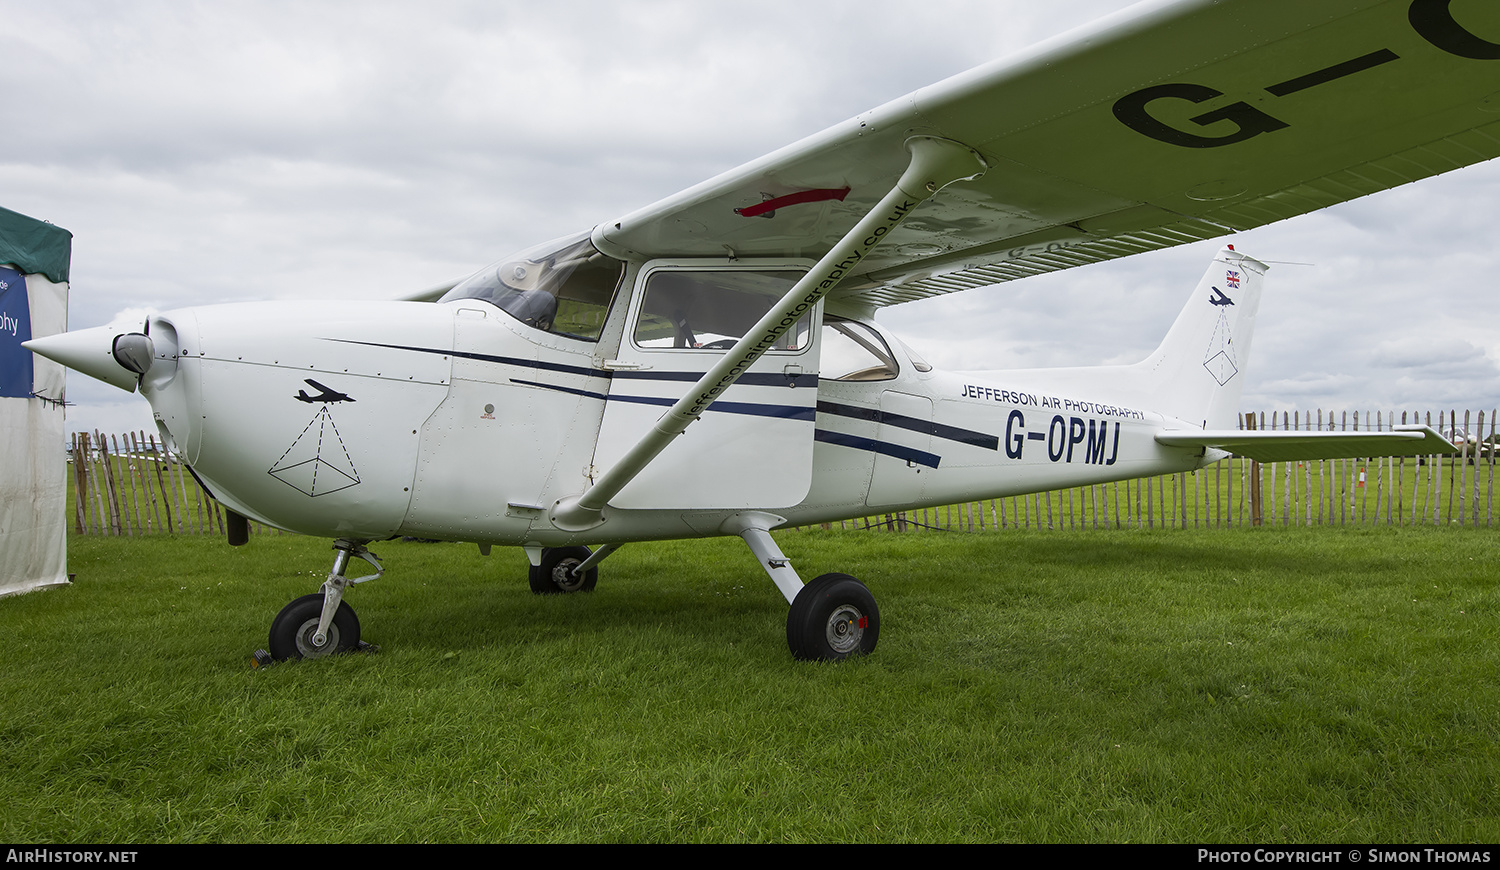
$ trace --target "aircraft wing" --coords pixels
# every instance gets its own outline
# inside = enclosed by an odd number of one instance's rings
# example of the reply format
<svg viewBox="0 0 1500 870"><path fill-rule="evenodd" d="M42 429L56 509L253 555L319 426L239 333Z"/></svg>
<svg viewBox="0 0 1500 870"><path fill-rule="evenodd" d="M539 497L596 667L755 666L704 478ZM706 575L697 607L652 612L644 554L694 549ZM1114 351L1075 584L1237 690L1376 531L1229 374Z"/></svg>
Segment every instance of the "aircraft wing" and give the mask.
<svg viewBox="0 0 1500 870"><path fill-rule="evenodd" d="M420 302L435 302L469 276L462 276L401 297L397 301Z"/></svg>
<svg viewBox="0 0 1500 870"><path fill-rule="evenodd" d="M820 256L890 189L909 161L902 143L918 134L951 138L980 152L990 169L977 181L952 185L923 206L855 269L832 296L860 306L893 304L1250 229L1500 155L1500 4L1487 0L1161 0L1138 5L1010 58L989 64L913 93L596 229L593 239L603 250L649 256Z"/></svg>
<svg viewBox="0 0 1500 870"><path fill-rule="evenodd" d="M1262 462L1383 456L1456 455L1461 451L1430 426L1397 426L1394 431L1343 432L1245 430L1170 430L1156 434L1155 440L1165 446L1188 447L1212 447Z"/></svg>

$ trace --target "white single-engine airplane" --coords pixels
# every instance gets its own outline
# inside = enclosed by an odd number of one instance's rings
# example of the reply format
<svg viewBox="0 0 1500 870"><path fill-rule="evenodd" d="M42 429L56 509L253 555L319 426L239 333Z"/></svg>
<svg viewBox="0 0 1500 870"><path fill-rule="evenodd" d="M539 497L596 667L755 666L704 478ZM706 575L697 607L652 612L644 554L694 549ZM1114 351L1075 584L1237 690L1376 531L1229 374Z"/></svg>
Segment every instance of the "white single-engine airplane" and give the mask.
<svg viewBox="0 0 1500 870"><path fill-rule="evenodd" d="M273 658L318 657L357 646L361 627L343 596L351 557L381 568L365 544L398 535L524 547L535 593L592 590L600 561L628 541L739 535L790 604L786 636L795 657L832 660L875 649L880 615L868 589L849 575L824 574L805 585L768 532L779 527L1195 469L1235 453L1265 460L1453 451L1432 429L1360 434L1237 431L1235 417L1266 265L1226 246L1214 259L1156 352L1136 366L953 373L933 370L872 318L879 307L1245 230L1500 155L1500 5L1489 0L1188 0L1145 3L1031 50L918 91L641 210L511 256L465 279L398 302L266 302L182 308L150 317L138 333L95 328L28 341L35 352L149 399L163 439L231 514L231 544L246 541L246 519L335 540L334 566L320 592L292 601L271 624Z"/></svg>

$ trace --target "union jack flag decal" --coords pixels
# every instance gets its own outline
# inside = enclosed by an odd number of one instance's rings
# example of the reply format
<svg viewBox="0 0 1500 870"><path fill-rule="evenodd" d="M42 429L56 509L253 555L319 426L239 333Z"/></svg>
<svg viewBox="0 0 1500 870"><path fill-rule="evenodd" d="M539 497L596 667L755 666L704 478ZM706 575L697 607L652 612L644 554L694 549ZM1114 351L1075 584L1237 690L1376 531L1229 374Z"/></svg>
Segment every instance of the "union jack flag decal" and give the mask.
<svg viewBox="0 0 1500 870"><path fill-rule="evenodd" d="M1226 282L1230 289L1237 289L1240 284L1240 272L1232 270L1226 270Z"/></svg>

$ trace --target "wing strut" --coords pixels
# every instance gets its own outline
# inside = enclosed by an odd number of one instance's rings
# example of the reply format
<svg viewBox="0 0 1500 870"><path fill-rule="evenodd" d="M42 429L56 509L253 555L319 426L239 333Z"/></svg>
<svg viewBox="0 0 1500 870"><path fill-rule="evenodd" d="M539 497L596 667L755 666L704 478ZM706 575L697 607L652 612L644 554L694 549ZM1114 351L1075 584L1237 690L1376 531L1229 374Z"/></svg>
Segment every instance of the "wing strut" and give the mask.
<svg viewBox="0 0 1500 870"><path fill-rule="evenodd" d="M602 522L601 510L769 348L844 277L872 249L925 200L952 182L976 178L987 170L984 161L975 151L952 140L919 135L906 141L912 160L894 188L860 221L657 421L653 428L607 472L580 496L559 500L551 510L551 521L560 529L576 531L592 528Z"/></svg>

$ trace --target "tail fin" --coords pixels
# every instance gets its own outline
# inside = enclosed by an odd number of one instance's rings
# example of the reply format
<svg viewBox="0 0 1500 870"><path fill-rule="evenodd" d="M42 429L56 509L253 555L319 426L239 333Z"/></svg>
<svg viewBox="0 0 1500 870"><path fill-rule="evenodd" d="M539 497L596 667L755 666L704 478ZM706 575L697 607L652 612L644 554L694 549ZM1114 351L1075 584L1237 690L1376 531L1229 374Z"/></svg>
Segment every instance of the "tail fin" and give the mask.
<svg viewBox="0 0 1500 870"><path fill-rule="evenodd" d="M1168 415L1207 429L1234 428L1264 277L1269 267L1226 246L1216 256L1157 350L1136 368L1145 373L1154 407Z"/></svg>

